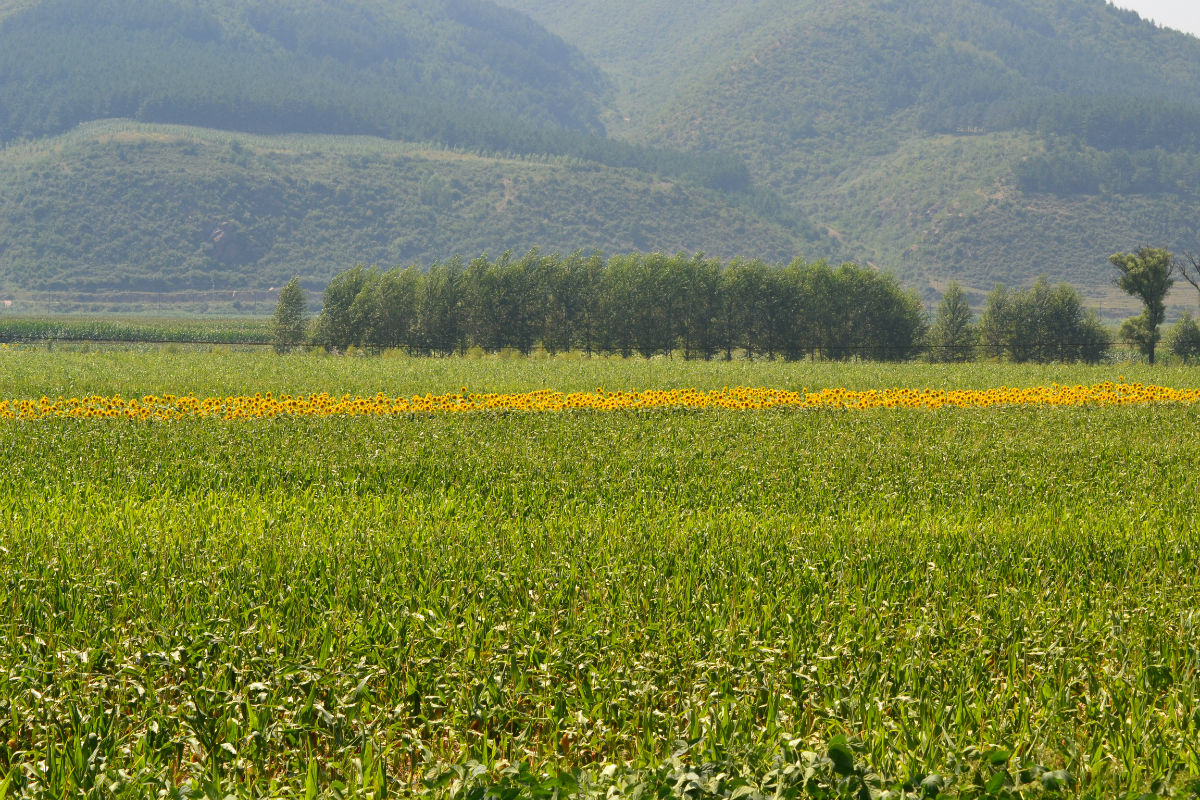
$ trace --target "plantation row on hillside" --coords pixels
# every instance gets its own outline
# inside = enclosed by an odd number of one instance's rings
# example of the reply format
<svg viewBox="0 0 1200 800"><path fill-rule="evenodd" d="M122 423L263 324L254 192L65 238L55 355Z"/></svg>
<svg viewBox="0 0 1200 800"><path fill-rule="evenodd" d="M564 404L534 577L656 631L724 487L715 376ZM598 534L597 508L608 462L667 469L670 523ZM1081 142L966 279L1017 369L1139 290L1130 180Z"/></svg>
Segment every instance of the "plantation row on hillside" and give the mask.
<svg viewBox="0 0 1200 800"><path fill-rule="evenodd" d="M393 4L255 1L228 6L214 0L186 3L175 0L41 0L0 20L0 107L0 139L58 133L82 121L124 115L154 122L194 123L257 132L311 132L372 134L414 139L457 137L458 143L483 144L481 137L504 137L547 126L599 133L595 103L604 81L578 52L523 17L481 0Z"/></svg>
<svg viewBox="0 0 1200 800"><path fill-rule="evenodd" d="M1173 195L1178 203L1189 201L1200 191L1200 152L1174 153L1162 148L1138 150L1116 149L1107 151L1062 141L1052 141L1044 152L1030 157L1014 166L1016 185L1025 192L1050 192L1062 195L1131 195L1166 194Z"/></svg>

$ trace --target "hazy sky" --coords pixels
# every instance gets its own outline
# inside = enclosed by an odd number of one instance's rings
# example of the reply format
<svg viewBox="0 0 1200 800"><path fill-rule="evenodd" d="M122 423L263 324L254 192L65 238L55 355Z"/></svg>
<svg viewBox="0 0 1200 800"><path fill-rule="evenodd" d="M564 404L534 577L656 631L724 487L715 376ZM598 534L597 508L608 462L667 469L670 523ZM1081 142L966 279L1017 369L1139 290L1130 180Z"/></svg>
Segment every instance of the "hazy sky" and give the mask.
<svg viewBox="0 0 1200 800"><path fill-rule="evenodd" d="M1119 7L1135 10L1144 18L1149 18L1162 25L1178 29L1200 36L1200 3L1195 0L1113 0L1113 4Z"/></svg>

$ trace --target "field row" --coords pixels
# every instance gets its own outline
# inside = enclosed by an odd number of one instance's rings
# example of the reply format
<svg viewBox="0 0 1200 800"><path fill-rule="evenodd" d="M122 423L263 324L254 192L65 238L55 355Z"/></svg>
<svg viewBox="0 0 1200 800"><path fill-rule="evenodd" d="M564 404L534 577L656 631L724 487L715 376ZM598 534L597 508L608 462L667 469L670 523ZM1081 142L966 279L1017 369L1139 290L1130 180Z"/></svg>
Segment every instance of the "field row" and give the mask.
<svg viewBox="0 0 1200 800"><path fill-rule="evenodd" d="M141 398L92 396L0 402L0 419L39 420L54 418L120 418L140 420L166 420L208 418L236 420L290 417L391 416L414 414L457 414L492 411L557 412L581 410L624 411L657 409L792 410L840 409L844 410L1094 406L1099 407L1169 404L1194 405L1200 398L1200 390L1177 390L1166 387L1108 382L1091 386L1044 386L957 391L902 389L855 391L838 388L813 392L741 387L702 391L696 389L565 393L548 389L514 394L474 393L394 397L379 393L372 397L333 396L324 393L301 397L257 393L252 396L204 397L147 394Z"/></svg>
<svg viewBox="0 0 1200 800"><path fill-rule="evenodd" d="M493 356L441 358L413 358L390 353L380 357L336 357L313 354L278 356L269 352L202 352L185 347L101 348L95 346L57 347L53 350L0 346L0 399L79 397L92 395L134 397L169 394L179 396L220 397L266 393L296 397L322 393L370 397L382 392L394 397L455 394L466 388L477 394L519 394L547 388L567 392L667 390L692 388L703 392L738 386L767 386L795 392L841 387L854 391L900 388L951 391L1008 387L1096 385L1106 382L1169 386L1179 389L1200 389L1200 369L1181 367L1154 367L1132 364L1107 366L1059 365L879 363L748 360L687 361L667 358L643 359L562 354L553 358L505 358Z"/></svg>

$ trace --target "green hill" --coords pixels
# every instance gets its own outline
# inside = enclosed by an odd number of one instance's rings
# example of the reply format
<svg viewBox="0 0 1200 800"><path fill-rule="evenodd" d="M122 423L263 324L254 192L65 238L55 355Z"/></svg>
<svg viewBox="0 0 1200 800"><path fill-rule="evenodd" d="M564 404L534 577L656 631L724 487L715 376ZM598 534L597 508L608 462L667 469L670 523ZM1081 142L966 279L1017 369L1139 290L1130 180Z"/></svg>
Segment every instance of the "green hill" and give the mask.
<svg viewBox="0 0 1200 800"><path fill-rule="evenodd" d="M725 154L696 156L636 146L607 138L599 117L610 83L584 56L525 16L485 0L125 0L11 0L0 8L0 141L55 135L83 122L113 117L257 133L317 133L377 136L396 140L432 142L486 152L573 156L617 167L634 167L737 192L749 187L744 163Z"/></svg>
<svg viewBox="0 0 1200 800"><path fill-rule="evenodd" d="M628 135L656 119L664 106L677 99L684 88L719 78L719 72L748 52L756 42L769 35L773 24L786 7L772 0L689 3L685 9L675 0L616 0L496 0L499 4L525 12L567 41L573 43L609 75L616 90L604 120L611 134Z"/></svg>
<svg viewBox="0 0 1200 800"><path fill-rule="evenodd" d="M481 0L415 0L403 3L318 0L42 0L0 6L0 139L55 134L86 120L115 117L261 132L314 132L373 135L508 147L544 127L599 133L596 100L604 90L603 78L579 53L523 16Z"/></svg>
<svg viewBox="0 0 1200 800"><path fill-rule="evenodd" d="M718 153L693 154L608 138L599 119L612 95L612 82L581 53L522 14L478 0L0 0L0 288L10 294L34 291L72 293L268 287L297 272L315 286L354 262L395 264L514 249L702 250L716 256L778 258L840 254L842 250L772 194L751 188L741 159Z"/></svg>
<svg viewBox="0 0 1200 800"><path fill-rule="evenodd" d="M546 251L700 251L726 259L749 253L778 261L832 250L831 243L806 243L779 224L769 223L715 191L635 171L615 169L576 159L483 157L470 153L371 138L306 135L270 137L117 121L90 123L69 134L0 150L0 289L79 293L116 289L147 291L278 286L295 273L315 288L356 262L392 265L539 247Z"/></svg>
<svg viewBox="0 0 1200 800"><path fill-rule="evenodd" d="M954 276L985 288L994 281L1027 282L1040 273L1078 283L1100 299L1110 283L1107 254L1151 242L1177 249L1196 248L1200 229L1193 213L1200 155L1200 39L1157 27L1101 0L853 0L835 4L809 0L736 0L679 13L671 2L502 0L540 20L623 82L616 95L616 115L631 118L622 134L638 141L698 151L721 150L746 158L753 179L768 185L808 216L909 281L934 288ZM653 55L656 35L666 42Z"/></svg>
<svg viewBox="0 0 1200 800"><path fill-rule="evenodd" d="M1116 305L1107 255L1148 243L1182 251L1200 246L1200 117L1200 39L1161 29L1101 0L734 0L689 6L658 0L0 0L0 226L0 287L12 290L168 289L274 285L295 271L316 283L351 262L401 263L511 248L704 250L716 256L849 258L887 269L931 296L955 278L981 296L995 281L1027 285L1039 274L1074 283L1095 302Z"/></svg>

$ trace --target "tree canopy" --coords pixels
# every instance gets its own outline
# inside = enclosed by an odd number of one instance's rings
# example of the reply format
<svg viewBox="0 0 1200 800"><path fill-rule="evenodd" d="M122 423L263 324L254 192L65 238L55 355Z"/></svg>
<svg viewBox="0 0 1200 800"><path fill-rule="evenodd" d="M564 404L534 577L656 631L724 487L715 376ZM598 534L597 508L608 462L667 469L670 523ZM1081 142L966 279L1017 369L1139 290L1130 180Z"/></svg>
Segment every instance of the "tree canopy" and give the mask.
<svg viewBox="0 0 1200 800"><path fill-rule="evenodd" d="M1162 248L1141 247L1136 253L1118 253L1111 256L1109 260L1118 271L1116 282L1119 288L1142 301L1144 308L1143 314L1125 321L1121 330L1122 337L1134 344L1147 358L1150 364L1154 364L1156 346L1161 336L1159 328L1165 316L1165 298L1173 283L1172 275L1174 271L1172 253Z"/></svg>
<svg viewBox="0 0 1200 800"><path fill-rule="evenodd" d="M745 357L908 360L922 348L926 324L919 299L888 276L850 263L836 267L797 260L785 265L738 259L722 262L699 255L627 254L604 258L598 254L544 255L535 249L519 259L510 254L434 264L427 272L412 268L384 271L360 266L338 274L326 289L313 340L324 347L400 348L416 353L455 353L475 346L491 353L508 347L528 354L536 345L552 352L572 350L646 356L678 353L686 358Z"/></svg>

